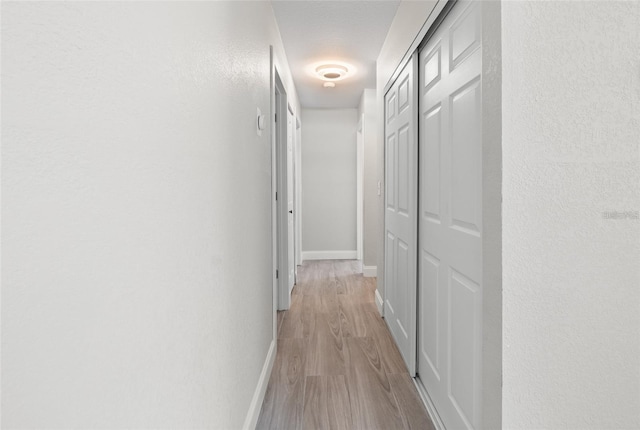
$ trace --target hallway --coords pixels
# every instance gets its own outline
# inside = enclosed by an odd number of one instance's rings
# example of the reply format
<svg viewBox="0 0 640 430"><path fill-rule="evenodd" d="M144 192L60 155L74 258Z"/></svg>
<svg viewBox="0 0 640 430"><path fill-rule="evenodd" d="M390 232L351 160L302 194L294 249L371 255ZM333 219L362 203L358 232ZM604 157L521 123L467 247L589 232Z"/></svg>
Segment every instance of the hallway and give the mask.
<svg viewBox="0 0 640 430"><path fill-rule="evenodd" d="M374 301L375 279L362 277L356 260L305 261L300 268L290 310L278 313L278 351L258 423L257 429L333 428L344 429L432 429L433 427L384 321L380 317Z"/></svg>
<svg viewBox="0 0 640 430"><path fill-rule="evenodd" d="M451 0L68 2L7 1L0 3L1 146L0 429L224 429L379 428L568 429L640 429L640 5L640 1L455 1ZM290 272L301 269L295 289Z"/></svg>

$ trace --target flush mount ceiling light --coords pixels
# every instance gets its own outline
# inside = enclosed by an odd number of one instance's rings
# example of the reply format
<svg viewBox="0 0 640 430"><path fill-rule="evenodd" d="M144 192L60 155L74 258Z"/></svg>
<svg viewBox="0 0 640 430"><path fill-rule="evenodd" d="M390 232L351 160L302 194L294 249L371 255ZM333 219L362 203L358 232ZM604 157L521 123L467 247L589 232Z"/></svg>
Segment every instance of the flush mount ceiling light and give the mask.
<svg viewBox="0 0 640 430"><path fill-rule="evenodd" d="M326 60L324 61L314 62L305 67L306 73L310 76L321 80L325 82L331 82L340 81L344 79L350 78L357 73L356 67L352 65L339 60Z"/></svg>
<svg viewBox="0 0 640 430"><path fill-rule="evenodd" d="M328 88L333 88L337 85L333 82L324 82L323 87Z"/></svg>
<svg viewBox="0 0 640 430"><path fill-rule="evenodd" d="M316 67L316 73L323 79L331 81L339 80L347 75L349 71L347 67L343 65L337 64L324 64Z"/></svg>

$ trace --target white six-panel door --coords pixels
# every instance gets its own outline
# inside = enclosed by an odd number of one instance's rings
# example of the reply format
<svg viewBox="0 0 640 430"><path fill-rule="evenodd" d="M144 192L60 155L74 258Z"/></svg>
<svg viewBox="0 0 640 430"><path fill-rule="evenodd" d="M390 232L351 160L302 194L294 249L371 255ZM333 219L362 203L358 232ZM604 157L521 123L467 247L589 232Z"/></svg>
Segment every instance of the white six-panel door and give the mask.
<svg viewBox="0 0 640 430"><path fill-rule="evenodd" d="M414 59L407 64L385 96L385 258L385 319L412 376L415 375L416 351L416 322L417 200L417 151L415 126L416 102L414 94L415 86L414 81L416 60Z"/></svg>
<svg viewBox="0 0 640 430"><path fill-rule="evenodd" d="M420 131L419 135L420 171L419 201L418 360L417 373L447 430L479 428L481 421L482 273L482 215L481 64L481 10L477 3L459 2L453 8L419 54L419 91Z"/></svg>

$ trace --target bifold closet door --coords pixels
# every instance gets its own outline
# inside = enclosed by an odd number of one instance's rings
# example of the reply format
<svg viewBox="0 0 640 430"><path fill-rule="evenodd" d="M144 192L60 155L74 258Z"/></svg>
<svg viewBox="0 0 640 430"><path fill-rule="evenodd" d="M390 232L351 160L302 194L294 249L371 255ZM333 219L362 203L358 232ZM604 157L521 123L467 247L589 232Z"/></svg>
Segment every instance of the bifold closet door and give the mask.
<svg viewBox="0 0 640 430"><path fill-rule="evenodd" d="M457 2L420 52L419 78L420 128L419 142L420 162L419 212L418 353L417 373L447 429L479 428L481 421L482 281L482 223L481 54L481 2Z"/></svg>
<svg viewBox="0 0 640 430"><path fill-rule="evenodd" d="M385 96L385 259L385 319L412 376L415 375L416 351L416 341L417 241L417 170L416 102L414 79L416 75L414 69L417 59L413 58L407 64Z"/></svg>

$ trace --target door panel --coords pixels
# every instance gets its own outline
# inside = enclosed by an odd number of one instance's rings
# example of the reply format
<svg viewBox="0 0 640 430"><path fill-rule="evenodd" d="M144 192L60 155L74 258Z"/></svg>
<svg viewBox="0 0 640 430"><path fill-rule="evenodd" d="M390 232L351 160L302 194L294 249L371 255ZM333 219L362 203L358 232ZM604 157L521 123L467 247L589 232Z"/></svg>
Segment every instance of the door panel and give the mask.
<svg viewBox="0 0 640 430"><path fill-rule="evenodd" d="M439 320L440 314L439 305L439 291L438 287L439 283L440 261L432 255L422 250L421 266L420 271L421 276L420 283L424 288L420 291L419 314L422 319L422 326L420 348L420 359L428 364L436 379L440 379L439 339L440 333L440 327Z"/></svg>
<svg viewBox="0 0 640 430"><path fill-rule="evenodd" d="M409 168L409 157L410 145L409 138L410 136L409 125L405 125L398 131L398 153L397 176L398 182L397 186L398 194L398 202L397 209L399 213L405 216L409 216L410 197L409 195L410 189L409 185L411 172Z"/></svg>
<svg viewBox="0 0 640 430"><path fill-rule="evenodd" d="M414 69L418 59L412 59L405 67L385 96L386 117L385 132L385 182L386 186L385 201L385 319L412 376L415 374L416 351L417 230L417 159L415 89L414 77L417 75Z"/></svg>
<svg viewBox="0 0 640 430"><path fill-rule="evenodd" d="M438 104L423 115L423 122L426 127L424 138L420 150L423 154L421 156L424 162L421 166L420 175L423 178L420 185L423 192L420 194L425 198L422 202L424 212L423 216L436 223L440 223L440 202L441 198L440 185L441 124L442 120L441 115L441 106Z"/></svg>
<svg viewBox="0 0 640 430"><path fill-rule="evenodd" d="M398 239L396 249L396 280L394 288L397 309L395 322L399 331L401 343L402 347L407 348L406 344L409 340L409 333L408 335L410 320L407 318L409 305L408 299L410 284L409 286L410 254L409 245L400 239Z"/></svg>
<svg viewBox="0 0 640 430"><path fill-rule="evenodd" d="M411 98L409 93L410 89L410 84L409 79L414 77L411 73L407 73L401 80L398 89L398 108L397 110L399 114L410 107L409 103Z"/></svg>
<svg viewBox="0 0 640 430"><path fill-rule="evenodd" d="M450 96L451 150L451 213L452 225L464 232L475 235L480 235L479 225L481 181L480 168L480 138L478 124L480 118L475 114L480 108L480 88L479 77Z"/></svg>
<svg viewBox="0 0 640 430"><path fill-rule="evenodd" d="M420 51L419 101L420 105L419 168L421 180L419 194L419 242L420 256L418 294L419 299L417 372L447 429L478 428L481 422L480 354L482 350L482 284L482 199L481 81L480 10L479 2L458 2L451 10L438 29Z"/></svg>
<svg viewBox="0 0 640 430"><path fill-rule="evenodd" d="M387 124L390 124L393 119L395 118L396 108L396 94L397 88L393 87L395 88L390 89L388 94L387 105L387 113L386 111Z"/></svg>
<svg viewBox="0 0 640 430"><path fill-rule="evenodd" d="M450 337L448 344L450 348L447 378L449 382L449 396L459 415L467 422L471 422L475 413L476 406L473 396L473 390L469 389L474 383L475 364L480 356L476 353L475 342L478 340L475 335L474 325L476 320L479 285L451 268L450 291L450 301L451 305L449 315Z"/></svg>
<svg viewBox="0 0 640 430"><path fill-rule="evenodd" d="M467 8L468 2L457 9L463 11L461 14L457 14L457 17L448 30L450 69L452 71L465 60L468 55L476 51L480 45L481 16L477 8Z"/></svg>
<svg viewBox="0 0 640 430"><path fill-rule="evenodd" d="M386 177L385 182L386 186L386 190L385 194L386 198L386 207L388 211L395 212L396 168L396 137L394 133L387 137L387 142L385 151L387 155L386 158Z"/></svg>

